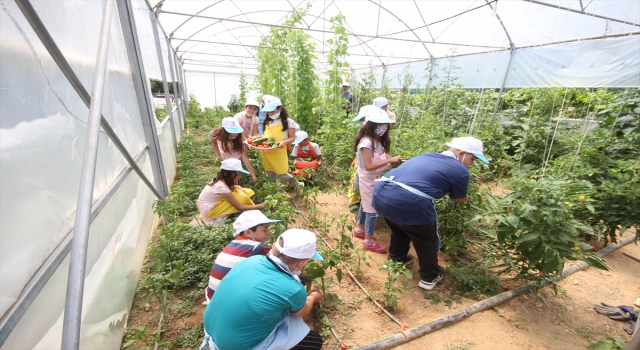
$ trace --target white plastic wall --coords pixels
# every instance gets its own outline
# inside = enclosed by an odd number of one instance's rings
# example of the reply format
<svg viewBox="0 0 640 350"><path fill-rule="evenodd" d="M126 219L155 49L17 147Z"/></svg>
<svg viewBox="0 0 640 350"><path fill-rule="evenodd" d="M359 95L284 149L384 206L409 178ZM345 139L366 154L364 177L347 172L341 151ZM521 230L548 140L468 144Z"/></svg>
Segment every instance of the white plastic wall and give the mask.
<svg viewBox="0 0 640 350"><path fill-rule="evenodd" d="M7 312L32 276L74 226L76 206L84 146L88 109L61 72L13 1L0 3L0 77L0 214L0 317ZM119 348L143 260L156 217L151 208L156 197L129 165L103 130L100 134L94 194L94 202L106 194L121 176L123 181L91 224L87 260L80 345L84 349ZM97 39L102 18L103 1L32 1L34 8L83 85L91 93L97 48ZM137 163L150 181L154 182L151 166L118 15L114 12L111 25L107 72L102 113L132 156L142 155ZM60 348L69 259L68 255L26 311L3 345L3 349L33 348L44 349ZM158 130L168 185L172 183L175 172L175 153L168 118ZM149 11L145 4L136 11L147 11L146 24L150 29ZM176 134L180 133L177 112L175 119ZM136 17L137 23L145 24L141 18Z"/></svg>
<svg viewBox="0 0 640 350"><path fill-rule="evenodd" d="M217 106L227 107L232 95L240 95L240 90L239 86L240 78L240 74L230 74L188 71L185 74L186 83L189 89L189 93L194 95L203 108ZM253 81L254 76L250 75L244 75L249 87Z"/></svg>

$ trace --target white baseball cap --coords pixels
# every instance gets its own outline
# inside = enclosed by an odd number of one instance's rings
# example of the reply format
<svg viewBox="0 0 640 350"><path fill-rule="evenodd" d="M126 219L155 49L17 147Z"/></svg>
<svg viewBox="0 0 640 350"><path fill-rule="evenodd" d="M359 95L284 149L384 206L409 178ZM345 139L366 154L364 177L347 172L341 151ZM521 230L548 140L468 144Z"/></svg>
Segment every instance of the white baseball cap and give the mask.
<svg viewBox="0 0 640 350"><path fill-rule="evenodd" d="M309 137L307 132L303 131L299 131L295 133L295 139L293 143L291 144L296 145L303 141Z"/></svg>
<svg viewBox="0 0 640 350"><path fill-rule="evenodd" d="M342 86L345 86L350 87L350 84L348 82L344 82L343 81Z"/></svg>
<svg viewBox="0 0 640 350"><path fill-rule="evenodd" d="M233 226L235 231L233 236L237 236L245 230L263 224L278 222L283 220L272 220L267 218L261 211L257 210L248 210L239 215L237 219L234 221Z"/></svg>
<svg viewBox="0 0 640 350"><path fill-rule="evenodd" d="M229 158L231 159L223 160L221 163L221 169L231 171L239 171L246 174L250 174L250 173L242 168L241 160L233 158Z"/></svg>
<svg viewBox="0 0 640 350"><path fill-rule="evenodd" d="M453 138L451 142L446 142L447 146L473 154L477 158L483 162L488 164L490 163L487 159L483 154L483 142L480 140L473 137L460 137L458 138Z"/></svg>
<svg viewBox="0 0 640 350"><path fill-rule="evenodd" d="M280 99L276 97L272 96L268 96L265 100L265 105L262 110L262 111L266 112L270 112L275 110L277 107L282 105L282 103Z"/></svg>
<svg viewBox="0 0 640 350"><path fill-rule="evenodd" d="M389 118L388 114L383 110L378 108L370 108L366 111L365 116L365 121L367 122L371 122L380 124L381 123L393 123L393 120Z"/></svg>
<svg viewBox="0 0 640 350"><path fill-rule="evenodd" d="M272 97L269 95L265 94L261 99L262 101L266 101L269 97Z"/></svg>
<svg viewBox="0 0 640 350"><path fill-rule="evenodd" d="M257 98L257 96L253 95L251 95L247 97L247 100L245 104L245 108L247 106L254 106L259 108L259 104L256 102Z"/></svg>
<svg viewBox="0 0 640 350"><path fill-rule="evenodd" d="M381 108L389 104L387 98L383 97L378 97L374 99L373 104L375 106L379 108Z"/></svg>
<svg viewBox="0 0 640 350"><path fill-rule="evenodd" d="M229 133L243 133L243 130L239 123L235 118L231 117L227 117L222 119L222 127Z"/></svg>
<svg viewBox="0 0 640 350"><path fill-rule="evenodd" d="M358 121L364 117L365 117L367 111L370 108L376 107L372 105L366 105L361 107L356 117L353 118L352 121Z"/></svg>
<svg viewBox="0 0 640 350"><path fill-rule="evenodd" d="M307 259L324 260L320 254L315 251L316 245L316 237L314 233L303 229L289 229L282 233L276 242L275 245L279 252L290 257L297 259ZM284 246L280 246L279 242L279 238L283 238Z"/></svg>

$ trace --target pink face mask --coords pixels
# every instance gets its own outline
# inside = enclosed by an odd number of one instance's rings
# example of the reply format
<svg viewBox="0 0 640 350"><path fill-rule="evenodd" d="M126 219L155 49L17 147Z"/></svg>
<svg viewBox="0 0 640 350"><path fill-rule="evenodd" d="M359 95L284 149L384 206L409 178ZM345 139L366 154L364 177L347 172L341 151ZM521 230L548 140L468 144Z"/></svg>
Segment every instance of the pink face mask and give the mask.
<svg viewBox="0 0 640 350"><path fill-rule="evenodd" d="M384 124L377 126L374 131L379 137L383 136L388 129L388 125L387 124Z"/></svg>

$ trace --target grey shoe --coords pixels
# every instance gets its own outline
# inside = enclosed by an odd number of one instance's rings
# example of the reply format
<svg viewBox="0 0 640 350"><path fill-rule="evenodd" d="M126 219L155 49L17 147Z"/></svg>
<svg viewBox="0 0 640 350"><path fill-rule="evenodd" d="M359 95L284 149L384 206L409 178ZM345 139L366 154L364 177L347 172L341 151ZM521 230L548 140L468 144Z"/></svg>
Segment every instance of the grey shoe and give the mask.
<svg viewBox="0 0 640 350"><path fill-rule="evenodd" d="M418 286L423 289L428 290L433 290L437 283L438 282L443 279L443 275L441 274L437 276L433 281L429 282L422 280L419 282Z"/></svg>

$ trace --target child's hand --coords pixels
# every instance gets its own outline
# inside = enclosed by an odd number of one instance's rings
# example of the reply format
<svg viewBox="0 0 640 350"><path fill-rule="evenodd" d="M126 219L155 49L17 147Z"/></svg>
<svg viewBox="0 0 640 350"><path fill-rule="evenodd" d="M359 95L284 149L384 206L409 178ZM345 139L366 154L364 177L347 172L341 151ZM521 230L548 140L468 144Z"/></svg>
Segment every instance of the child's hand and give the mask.
<svg viewBox="0 0 640 350"><path fill-rule="evenodd" d="M322 298L322 294L319 291L315 291L309 294L311 295L308 296L312 296L314 299L314 304L319 302Z"/></svg>
<svg viewBox="0 0 640 350"><path fill-rule="evenodd" d="M402 157L400 156L394 156L396 157L392 157L388 160L390 160L390 163L395 164L400 164L402 161Z"/></svg>

